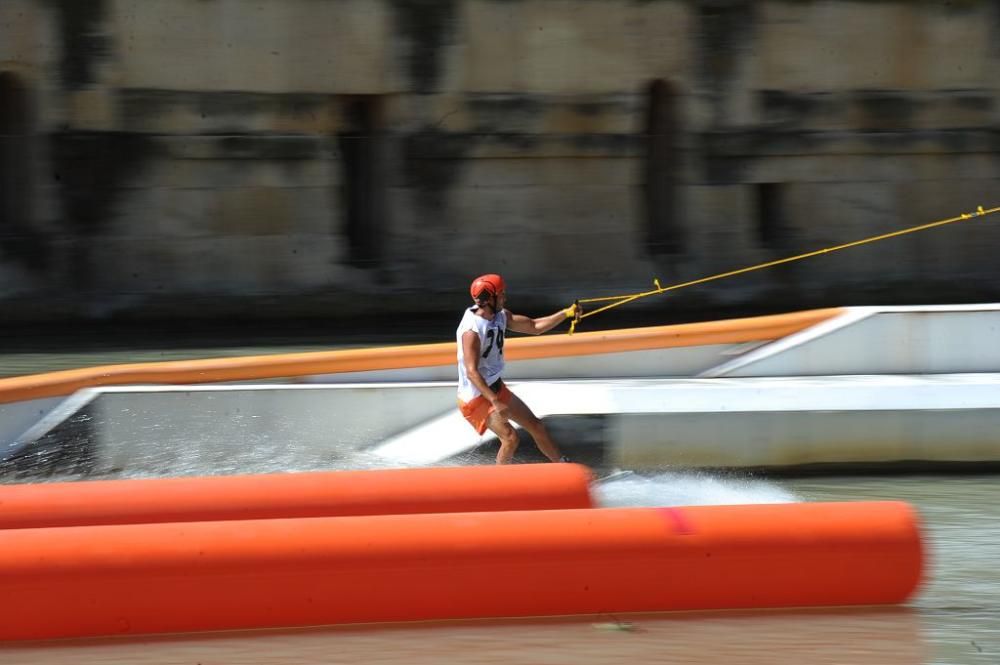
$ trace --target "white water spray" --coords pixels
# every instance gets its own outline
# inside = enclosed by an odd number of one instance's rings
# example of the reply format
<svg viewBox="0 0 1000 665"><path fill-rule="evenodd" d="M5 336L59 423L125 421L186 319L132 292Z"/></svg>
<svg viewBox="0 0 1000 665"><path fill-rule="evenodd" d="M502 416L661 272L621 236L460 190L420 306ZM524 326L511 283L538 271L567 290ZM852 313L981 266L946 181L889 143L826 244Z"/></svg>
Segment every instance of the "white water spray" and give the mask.
<svg viewBox="0 0 1000 665"><path fill-rule="evenodd" d="M773 482L753 479L727 478L698 473L663 472L653 475L627 474L594 484L593 490L596 501L601 507L642 507L790 503L800 503L801 499Z"/></svg>

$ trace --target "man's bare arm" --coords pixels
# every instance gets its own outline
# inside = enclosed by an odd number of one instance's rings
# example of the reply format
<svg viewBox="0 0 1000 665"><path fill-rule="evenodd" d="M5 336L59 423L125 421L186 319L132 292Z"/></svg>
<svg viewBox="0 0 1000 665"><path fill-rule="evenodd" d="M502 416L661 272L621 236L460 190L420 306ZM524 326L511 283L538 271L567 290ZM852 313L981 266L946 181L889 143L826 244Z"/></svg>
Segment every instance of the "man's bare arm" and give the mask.
<svg viewBox="0 0 1000 665"><path fill-rule="evenodd" d="M508 312L508 327L517 332L528 334L537 335L545 333L554 328L564 321L575 316L577 306L575 304L565 309L544 317L533 318Z"/></svg>

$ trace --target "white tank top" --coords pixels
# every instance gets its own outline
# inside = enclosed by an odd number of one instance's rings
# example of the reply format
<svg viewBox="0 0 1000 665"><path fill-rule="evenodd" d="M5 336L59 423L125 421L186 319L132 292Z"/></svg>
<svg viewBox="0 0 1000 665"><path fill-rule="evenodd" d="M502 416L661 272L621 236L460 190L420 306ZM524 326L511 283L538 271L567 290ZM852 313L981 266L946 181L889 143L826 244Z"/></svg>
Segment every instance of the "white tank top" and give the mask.
<svg viewBox="0 0 1000 665"><path fill-rule="evenodd" d="M456 332L458 369L458 397L462 402L467 402L481 394L468 378L464 361L463 334L470 330L475 331L479 337L480 345L480 356L478 362L478 369L488 385L500 378L504 367L503 347L507 324L507 312L503 311L495 314L491 321L475 314L477 307L473 306L466 310Z"/></svg>

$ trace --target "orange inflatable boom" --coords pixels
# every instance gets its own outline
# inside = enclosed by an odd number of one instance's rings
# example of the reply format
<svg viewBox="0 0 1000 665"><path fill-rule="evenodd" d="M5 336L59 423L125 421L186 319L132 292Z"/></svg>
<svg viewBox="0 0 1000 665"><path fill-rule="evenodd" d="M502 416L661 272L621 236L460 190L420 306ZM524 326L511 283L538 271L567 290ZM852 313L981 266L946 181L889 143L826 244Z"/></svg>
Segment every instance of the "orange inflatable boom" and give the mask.
<svg viewBox="0 0 1000 665"><path fill-rule="evenodd" d="M558 509L593 507L589 486L593 476L585 466L570 464L527 464L507 466L448 467L295 473L279 474L0 485L0 529L39 527L197 521L470 511Z"/></svg>
<svg viewBox="0 0 1000 665"><path fill-rule="evenodd" d="M453 513L0 530L0 596L8 609L0 626L0 639L13 640L374 622L739 608L892 604L904 601L916 589L922 570L922 548L915 513L907 504L892 502L843 503Z"/></svg>

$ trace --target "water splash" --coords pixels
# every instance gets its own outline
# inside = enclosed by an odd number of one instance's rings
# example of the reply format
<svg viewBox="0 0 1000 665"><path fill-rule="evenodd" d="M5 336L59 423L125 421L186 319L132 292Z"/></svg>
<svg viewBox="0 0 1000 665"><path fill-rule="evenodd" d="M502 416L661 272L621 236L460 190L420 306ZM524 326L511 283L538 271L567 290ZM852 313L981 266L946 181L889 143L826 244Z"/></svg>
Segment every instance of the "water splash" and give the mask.
<svg viewBox="0 0 1000 665"><path fill-rule="evenodd" d="M727 478L701 473L662 472L652 475L628 474L610 477L607 481L595 483L593 489L595 499L601 507L650 507L669 506L795 503L802 501L796 495L773 482L746 478Z"/></svg>

